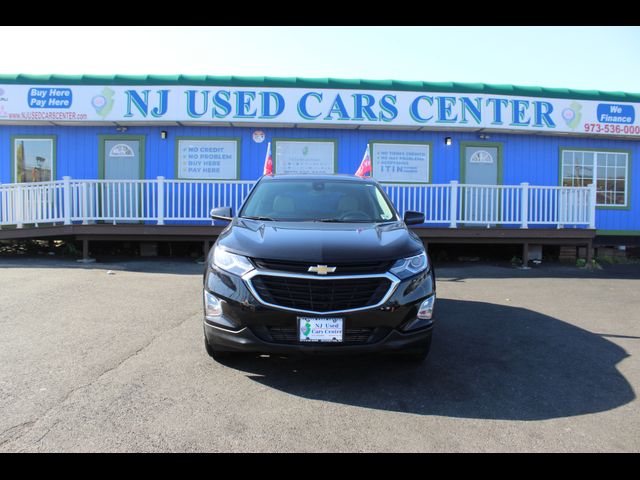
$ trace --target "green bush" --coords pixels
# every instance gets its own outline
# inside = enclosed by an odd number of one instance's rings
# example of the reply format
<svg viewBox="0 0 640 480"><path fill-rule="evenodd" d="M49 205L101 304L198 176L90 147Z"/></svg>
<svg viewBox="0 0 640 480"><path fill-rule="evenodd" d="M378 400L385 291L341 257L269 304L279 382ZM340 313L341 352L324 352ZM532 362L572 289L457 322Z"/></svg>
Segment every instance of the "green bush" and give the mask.
<svg viewBox="0 0 640 480"><path fill-rule="evenodd" d="M632 256L626 257L628 256L614 256L605 255L596 257L596 260L601 264L640 264L640 259Z"/></svg>
<svg viewBox="0 0 640 480"><path fill-rule="evenodd" d="M70 242L65 244L64 249L64 254L66 255L75 256L78 254L78 250L73 242Z"/></svg>

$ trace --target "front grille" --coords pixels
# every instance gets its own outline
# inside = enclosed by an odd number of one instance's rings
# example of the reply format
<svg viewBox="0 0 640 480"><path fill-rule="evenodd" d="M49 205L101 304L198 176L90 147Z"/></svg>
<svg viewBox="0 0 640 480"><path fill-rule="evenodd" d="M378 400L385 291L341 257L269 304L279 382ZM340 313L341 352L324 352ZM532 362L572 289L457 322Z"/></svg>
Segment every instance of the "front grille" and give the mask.
<svg viewBox="0 0 640 480"><path fill-rule="evenodd" d="M336 267L335 272L326 274L327 276L336 275L351 275L385 273L393 263L392 261L369 261L367 262L326 262L328 266ZM258 259L254 258L253 262L259 269L266 270L282 271L307 274L309 267L317 265L317 263L303 262L296 262L277 260Z"/></svg>
<svg viewBox="0 0 640 480"><path fill-rule="evenodd" d="M257 275L250 280L256 291L264 302L293 309L317 312L323 312L347 310L361 308L378 304L389 290L391 283L389 279L383 277L340 279L326 279L322 280L264 275Z"/></svg>
<svg viewBox="0 0 640 480"><path fill-rule="evenodd" d="M364 344L369 342L375 332L376 329L372 328L351 328L344 331L343 343L354 344ZM297 335L297 330L293 328L281 327L266 327L273 341L277 343L298 343L299 339Z"/></svg>

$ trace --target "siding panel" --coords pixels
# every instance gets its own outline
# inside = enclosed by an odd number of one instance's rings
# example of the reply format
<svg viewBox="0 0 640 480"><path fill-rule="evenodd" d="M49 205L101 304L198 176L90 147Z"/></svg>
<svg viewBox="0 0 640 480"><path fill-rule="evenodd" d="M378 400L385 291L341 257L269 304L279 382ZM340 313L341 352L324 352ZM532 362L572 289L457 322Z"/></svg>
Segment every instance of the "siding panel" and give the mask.
<svg viewBox="0 0 640 480"><path fill-rule="evenodd" d="M268 141L275 137L298 138L325 138L338 140L338 173L353 173L357 169L367 145L371 140L424 141L432 142L432 183L446 183L460 178L460 142L484 142L473 132L435 132L285 128L259 127L266 133L266 140L259 145L252 140L252 133L259 128L235 127L133 127L128 128L126 134L146 136L145 174L149 179L160 175L175 179L174 141L177 136L230 137L241 137L240 178L255 179L261 175ZM559 185L559 148L594 148L630 150L630 210L597 209L596 218L597 228L605 230L640 230L640 195L638 162L640 158L640 145L639 141L522 134L490 134L489 142L503 142L503 184L518 184L526 181L533 185ZM76 178L98 178L98 135L117 135L115 127L31 126L0 126L0 183L11 182L10 139L12 135L57 135L57 162L55 175L58 180L66 175ZM452 137L453 145L446 146L443 139L448 136ZM164 140L160 138L160 130L168 131L168 138Z"/></svg>

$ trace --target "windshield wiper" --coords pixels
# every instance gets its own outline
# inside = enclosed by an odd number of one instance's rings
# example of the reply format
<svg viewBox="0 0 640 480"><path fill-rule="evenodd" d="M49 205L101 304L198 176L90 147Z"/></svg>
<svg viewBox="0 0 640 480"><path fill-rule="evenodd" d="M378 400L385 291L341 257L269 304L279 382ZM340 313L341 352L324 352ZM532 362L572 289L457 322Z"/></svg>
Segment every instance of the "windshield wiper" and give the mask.
<svg viewBox="0 0 640 480"><path fill-rule="evenodd" d="M247 219L263 221L275 221L273 218L265 216L243 216L239 218Z"/></svg>
<svg viewBox="0 0 640 480"><path fill-rule="evenodd" d="M351 220L347 219L329 218L322 218L320 219L314 219L313 221L319 222L334 223L374 223L377 221L373 220Z"/></svg>

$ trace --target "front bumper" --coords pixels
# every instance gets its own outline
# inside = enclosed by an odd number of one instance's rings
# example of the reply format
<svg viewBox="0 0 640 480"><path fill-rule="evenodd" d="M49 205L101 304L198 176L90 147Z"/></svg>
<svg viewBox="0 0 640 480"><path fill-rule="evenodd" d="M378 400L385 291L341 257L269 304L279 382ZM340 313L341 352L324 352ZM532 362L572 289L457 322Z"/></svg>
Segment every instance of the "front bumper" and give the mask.
<svg viewBox="0 0 640 480"><path fill-rule="evenodd" d="M224 351L251 352L278 354L304 353L313 354L337 354L410 351L420 349L432 334L432 326L406 333L395 330L391 330L384 338L374 343L353 344L315 343L294 343L288 344L265 341L254 334L250 328L246 327L236 331L227 330L211 324L205 320L205 334L207 341L215 350Z"/></svg>
<svg viewBox="0 0 640 480"><path fill-rule="evenodd" d="M343 353L393 351L405 351L421 348L431 335L434 320L422 321L416 329L404 331L403 326L415 320L420 305L425 298L435 294L435 280L432 270L399 282L383 303L370 308L324 315L299 312L267 305L257 299L243 279L215 268L208 268L204 281L204 288L221 300L222 314L219 318L205 318L204 323L206 340L214 350L271 353ZM297 341L298 321L299 316L335 317L344 318L344 343L314 343Z"/></svg>

